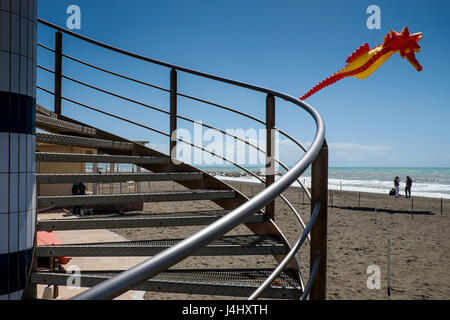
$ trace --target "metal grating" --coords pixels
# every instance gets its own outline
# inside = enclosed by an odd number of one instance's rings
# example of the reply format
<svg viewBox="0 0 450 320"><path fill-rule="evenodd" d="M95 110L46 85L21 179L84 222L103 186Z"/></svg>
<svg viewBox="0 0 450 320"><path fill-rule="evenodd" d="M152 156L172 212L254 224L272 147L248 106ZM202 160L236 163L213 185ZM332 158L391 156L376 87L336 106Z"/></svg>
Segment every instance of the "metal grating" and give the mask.
<svg viewBox="0 0 450 320"><path fill-rule="evenodd" d="M62 183L73 183L81 181L85 183L107 183L116 182L139 181L186 181L201 180L203 176L201 172L169 172L167 173L136 173L92 174L36 174L37 183L43 184Z"/></svg>
<svg viewBox="0 0 450 320"><path fill-rule="evenodd" d="M36 142L55 144L71 145L78 146L95 148L106 149L131 150L133 149L133 143L122 142L118 141L106 140L65 135L51 134L40 133L36 133Z"/></svg>
<svg viewBox="0 0 450 320"><path fill-rule="evenodd" d="M215 211L191 212L186 212L163 214L144 214L109 217L97 217L87 218L42 220L38 221L37 230L42 231L71 230L104 229L133 228L159 227L176 226L184 226L207 225L215 221L230 212L226 210L219 210ZM265 216L259 213L255 213L247 218L243 223L259 223L265 221Z"/></svg>
<svg viewBox="0 0 450 320"><path fill-rule="evenodd" d="M176 269L163 272L148 280L136 286L136 290L179 293L202 294L242 297L247 297L269 276L272 271L271 269L232 269L196 270ZM290 271L286 270L281 272L268 289L263 293L262 297L278 299L298 299L301 294L301 289L295 278ZM34 272L31 277L31 282L38 284L47 284L66 285L68 276L74 276L71 274L52 272ZM82 271L80 277L82 287L91 287L119 274L119 271Z"/></svg>
<svg viewBox="0 0 450 320"><path fill-rule="evenodd" d="M108 256L152 256L182 241L184 239L164 239L162 240L149 240L118 242L94 243L69 244L46 246L38 246L36 249L36 256L40 257L61 256L89 256L93 257ZM287 250L286 246L277 240L268 236L248 235L241 236L226 236L214 241L207 246L196 251L193 255L202 256L244 255L279 255L286 254Z"/></svg>
<svg viewBox="0 0 450 320"><path fill-rule="evenodd" d="M74 132L92 136L96 134L96 129L88 127L57 119L58 118L36 114L36 123L37 127L51 127L63 132Z"/></svg>
<svg viewBox="0 0 450 320"><path fill-rule="evenodd" d="M158 202L181 201L204 200L231 199L235 197L235 192L232 190L190 190L188 191L176 191L166 192L144 193L122 194L94 195L70 196L42 196L38 197L38 206L47 207L55 206L54 207L93 205L116 204L142 202Z"/></svg>
<svg viewBox="0 0 450 320"><path fill-rule="evenodd" d="M78 154L58 153L54 153L36 152L36 161L51 162L64 162L107 163L116 163L139 164L165 164L169 162L169 159L165 157L155 157L133 156L109 155Z"/></svg>

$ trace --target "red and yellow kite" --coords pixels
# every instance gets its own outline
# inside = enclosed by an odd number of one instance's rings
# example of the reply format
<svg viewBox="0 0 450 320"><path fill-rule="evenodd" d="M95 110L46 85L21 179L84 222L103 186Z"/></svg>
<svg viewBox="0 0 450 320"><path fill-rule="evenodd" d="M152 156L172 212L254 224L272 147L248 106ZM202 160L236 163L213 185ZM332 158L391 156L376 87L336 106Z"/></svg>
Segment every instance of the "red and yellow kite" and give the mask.
<svg viewBox="0 0 450 320"><path fill-rule="evenodd" d="M351 76L361 79L365 79L375 71L395 53L399 51L402 58L407 58L410 63L420 72L422 67L416 59L414 54L420 51L419 41L422 37L422 33L410 34L407 25L400 33L392 30L385 36L384 43L370 50L368 43L363 45L358 49L346 60L347 64L345 68L337 72L320 83L299 99L303 100L306 99L323 88L332 84L344 78Z"/></svg>

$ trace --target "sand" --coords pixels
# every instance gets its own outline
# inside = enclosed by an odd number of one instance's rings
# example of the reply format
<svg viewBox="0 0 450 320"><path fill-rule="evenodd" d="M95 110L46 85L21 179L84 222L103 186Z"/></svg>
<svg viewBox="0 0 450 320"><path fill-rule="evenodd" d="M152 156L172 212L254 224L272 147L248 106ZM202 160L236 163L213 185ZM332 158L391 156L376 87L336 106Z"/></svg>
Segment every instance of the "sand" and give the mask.
<svg viewBox="0 0 450 320"><path fill-rule="evenodd" d="M362 193L358 204L358 193L331 191L328 224L328 252L327 299L448 299L450 295L450 201L444 199L441 215L441 200L429 198L398 199L385 195ZM274 267L276 262L272 257L256 256L231 257L190 257L172 268L233 268ZM182 238L195 232L202 227L169 227L171 228L119 229L113 231L130 240L177 238ZM302 228L287 206L280 200L276 200L277 212L275 221L291 244L301 236ZM151 213L213 209L220 209L208 201L176 203L153 203L145 205L145 209ZM297 188L290 188L284 194L300 213L305 221L309 219L310 209L306 196L304 204L302 191ZM145 299L230 299L230 297L162 293L146 293ZM381 272L381 289L368 289L367 284L368 277L367 268L372 265L377 265ZM306 243L302 248L299 256L303 274L307 275L309 271L309 247ZM387 241L389 237L391 245L391 296L387 296ZM260 186L247 183L231 183L239 190L250 196L260 191ZM151 185L151 190L178 190L183 188L174 183L166 182ZM249 230L244 226L240 226L228 234L250 234Z"/></svg>

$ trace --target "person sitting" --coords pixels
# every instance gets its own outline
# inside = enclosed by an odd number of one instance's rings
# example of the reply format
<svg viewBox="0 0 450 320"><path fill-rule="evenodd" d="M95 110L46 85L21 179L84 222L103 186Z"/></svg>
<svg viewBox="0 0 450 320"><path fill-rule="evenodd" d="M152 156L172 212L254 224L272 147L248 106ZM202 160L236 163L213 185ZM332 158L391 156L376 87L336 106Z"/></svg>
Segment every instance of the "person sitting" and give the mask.
<svg viewBox="0 0 450 320"><path fill-rule="evenodd" d="M389 195L391 196L395 196L395 188L393 188L389 191Z"/></svg>
<svg viewBox="0 0 450 320"><path fill-rule="evenodd" d="M86 190L86 186L81 182L77 183L74 183L72 189L72 194L75 195L85 195ZM73 209L73 215L78 216L82 216L84 215L81 209L81 206L74 206Z"/></svg>

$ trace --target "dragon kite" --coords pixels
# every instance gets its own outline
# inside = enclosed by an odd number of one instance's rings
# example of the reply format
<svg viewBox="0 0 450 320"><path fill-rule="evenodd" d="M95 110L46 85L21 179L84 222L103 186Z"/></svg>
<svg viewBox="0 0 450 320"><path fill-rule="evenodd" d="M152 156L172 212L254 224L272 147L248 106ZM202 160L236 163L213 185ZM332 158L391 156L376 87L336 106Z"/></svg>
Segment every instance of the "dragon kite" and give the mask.
<svg viewBox="0 0 450 320"><path fill-rule="evenodd" d="M400 33L392 30L385 36L384 43L370 50L368 43L366 43L356 50L346 61L347 65L342 69L318 84L312 89L299 99L304 100L320 90L346 77L353 76L359 79L365 79L375 71L395 53L399 51L402 58L407 58L410 63L420 72L423 68L416 59L415 53L420 51L419 41L422 37L422 33L410 34L407 25Z"/></svg>

